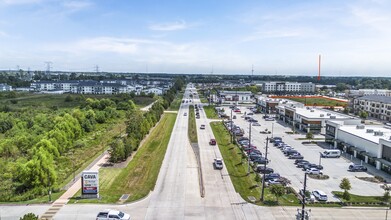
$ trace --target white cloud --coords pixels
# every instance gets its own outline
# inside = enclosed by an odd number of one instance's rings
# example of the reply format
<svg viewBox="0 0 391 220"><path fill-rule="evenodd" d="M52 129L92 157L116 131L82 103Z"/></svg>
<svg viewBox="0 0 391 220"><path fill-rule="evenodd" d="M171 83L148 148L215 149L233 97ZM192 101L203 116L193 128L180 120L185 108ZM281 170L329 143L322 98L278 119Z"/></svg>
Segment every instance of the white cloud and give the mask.
<svg viewBox="0 0 391 220"><path fill-rule="evenodd" d="M189 28L185 21L181 20L176 22L171 23L167 23L153 24L149 26L149 29L156 31L170 31L181 30Z"/></svg>
<svg viewBox="0 0 391 220"><path fill-rule="evenodd" d="M6 32L0 31L0 37L7 37L8 35Z"/></svg>

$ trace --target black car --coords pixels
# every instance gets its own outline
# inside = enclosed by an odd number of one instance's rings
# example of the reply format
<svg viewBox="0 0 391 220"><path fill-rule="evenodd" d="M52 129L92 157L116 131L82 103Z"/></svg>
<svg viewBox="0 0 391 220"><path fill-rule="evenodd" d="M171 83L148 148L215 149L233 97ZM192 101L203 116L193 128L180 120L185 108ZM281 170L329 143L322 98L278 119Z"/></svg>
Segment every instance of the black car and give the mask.
<svg viewBox="0 0 391 220"><path fill-rule="evenodd" d="M304 165L302 169L303 171L307 171L306 170L311 168L315 168L319 170L322 170L323 168L323 166L321 165L313 164L309 163L309 164Z"/></svg>
<svg viewBox="0 0 391 220"><path fill-rule="evenodd" d="M350 165L348 169L349 171L354 172L361 172L359 171L365 172L367 171L367 167L363 166L364 165L352 164L354 165Z"/></svg>
<svg viewBox="0 0 391 220"><path fill-rule="evenodd" d="M273 137L271 138L270 139L270 143L272 143L276 141L277 140L282 141L282 138L280 137Z"/></svg>
<svg viewBox="0 0 391 220"><path fill-rule="evenodd" d="M264 174L270 174L274 172L274 171L273 169L268 167L264 167L262 164L261 166L257 166L256 171L256 172Z"/></svg>
<svg viewBox="0 0 391 220"><path fill-rule="evenodd" d="M299 152L297 150L291 149L286 151L283 153L287 156L289 156L295 154L299 154Z"/></svg>
<svg viewBox="0 0 391 220"><path fill-rule="evenodd" d="M263 157L258 157L260 158L257 158L251 161L255 162L253 163L262 164L266 164L270 161L268 160L267 159Z"/></svg>
<svg viewBox="0 0 391 220"><path fill-rule="evenodd" d="M272 173L270 174L266 174L265 177L265 181L271 180L274 179L279 179L281 177L279 173Z"/></svg>
<svg viewBox="0 0 391 220"><path fill-rule="evenodd" d="M311 163L307 161L303 161L303 162L298 163L296 167L301 168L302 168L306 165Z"/></svg>
<svg viewBox="0 0 391 220"><path fill-rule="evenodd" d="M309 162L307 160L301 159L296 159L294 164L297 164L303 162Z"/></svg>

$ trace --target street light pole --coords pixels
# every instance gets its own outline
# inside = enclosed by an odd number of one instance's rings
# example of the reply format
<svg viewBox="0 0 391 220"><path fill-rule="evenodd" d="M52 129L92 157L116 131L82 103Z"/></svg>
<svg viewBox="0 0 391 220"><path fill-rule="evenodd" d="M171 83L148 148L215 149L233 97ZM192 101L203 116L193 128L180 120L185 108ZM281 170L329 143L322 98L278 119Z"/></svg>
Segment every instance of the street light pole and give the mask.
<svg viewBox="0 0 391 220"><path fill-rule="evenodd" d="M322 156L321 158L321 153L319 153L319 167L321 164L321 160Z"/></svg>
<svg viewBox="0 0 391 220"><path fill-rule="evenodd" d="M305 212L305 205L306 189L307 173L305 173L304 178L304 185L303 189L302 202L302 209L301 216L301 220L304 220Z"/></svg>
<svg viewBox="0 0 391 220"><path fill-rule="evenodd" d="M274 127L274 121L272 124L272 130L271 137L273 140Z"/></svg>
<svg viewBox="0 0 391 220"><path fill-rule="evenodd" d="M249 125L249 147L251 150L251 123L252 123L250 120ZM249 157L247 158L248 162L248 168L247 175L251 174L250 173L250 158Z"/></svg>
<svg viewBox="0 0 391 220"><path fill-rule="evenodd" d="M231 111L231 124L230 128L231 138L231 143L233 143L233 135L232 131L233 127L232 129L233 123L232 112L232 108Z"/></svg>
<svg viewBox="0 0 391 220"><path fill-rule="evenodd" d="M263 203L264 199L264 195L265 181L265 171L263 174L262 184L262 188L260 201L262 201ZM266 141L266 145L265 158L265 162L264 167L266 171L267 158L267 156L268 148L269 139L267 136Z"/></svg>

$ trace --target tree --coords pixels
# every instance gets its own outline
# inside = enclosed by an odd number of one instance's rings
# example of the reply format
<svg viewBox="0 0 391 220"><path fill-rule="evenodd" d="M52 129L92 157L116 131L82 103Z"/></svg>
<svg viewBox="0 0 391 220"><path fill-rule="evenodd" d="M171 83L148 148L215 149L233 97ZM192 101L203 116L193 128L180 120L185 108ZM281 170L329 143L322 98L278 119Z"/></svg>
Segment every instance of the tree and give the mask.
<svg viewBox="0 0 391 220"><path fill-rule="evenodd" d="M314 138L314 134L312 132L308 132L306 135L306 138L309 139L313 139Z"/></svg>
<svg viewBox="0 0 391 220"><path fill-rule="evenodd" d="M352 188L349 179L345 178L343 178L339 186L343 191L344 189L344 192L342 198L346 200L350 200L350 195L348 191L349 190Z"/></svg>
<svg viewBox="0 0 391 220"><path fill-rule="evenodd" d="M276 197L277 205L278 203L278 201L279 197L280 197L285 194L285 187L281 185L277 184L276 185L272 185L270 188L270 192Z"/></svg>
<svg viewBox="0 0 391 220"><path fill-rule="evenodd" d="M359 113L359 117L363 119L366 119L368 117L368 113L365 111L360 111Z"/></svg>
<svg viewBox="0 0 391 220"><path fill-rule="evenodd" d="M110 144L110 148L109 151L110 157L109 161L113 163L115 163L123 160L126 159L125 154L125 147L123 142L122 139L119 139L114 141Z"/></svg>
<svg viewBox="0 0 391 220"><path fill-rule="evenodd" d="M29 213L25 214L22 218L21 216L20 220L37 220L39 219L38 215L36 215L33 213Z"/></svg>

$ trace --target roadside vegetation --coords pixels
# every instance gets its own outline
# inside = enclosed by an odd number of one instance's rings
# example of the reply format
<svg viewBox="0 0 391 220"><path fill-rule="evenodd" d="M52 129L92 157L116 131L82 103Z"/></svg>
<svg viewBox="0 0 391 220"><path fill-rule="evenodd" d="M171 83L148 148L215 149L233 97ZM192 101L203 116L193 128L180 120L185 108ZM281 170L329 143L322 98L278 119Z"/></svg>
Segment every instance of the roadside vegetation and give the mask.
<svg viewBox="0 0 391 220"><path fill-rule="evenodd" d="M195 115L194 110L194 106L192 105L190 105L189 108L188 123L189 121L188 129L188 133L189 139L191 143L198 143L197 130Z"/></svg>
<svg viewBox="0 0 391 220"><path fill-rule="evenodd" d="M214 135L215 136L220 150L223 157L223 160L236 191L241 195L244 200L251 202L249 198L250 196L256 198L256 204L260 205L264 204L265 205L299 205L298 200L294 194L285 192L281 197L279 193L275 194L271 193L269 186L265 188L264 200L263 204L259 201L261 193L261 186L262 184L256 174L252 169L249 175L247 175L248 167L247 160L243 156L241 151L237 145L230 143L230 135L224 126L222 122L212 122L211 125ZM284 189L289 191L288 188ZM277 189L276 192L280 192Z"/></svg>
<svg viewBox="0 0 391 220"><path fill-rule="evenodd" d="M219 119L218 115L215 109L215 106L213 105L209 105L207 106L203 106L203 108L207 117L207 118L212 119Z"/></svg>
<svg viewBox="0 0 391 220"><path fill-rule="evenodd" d="M75 194L78 195L69 202L71 203L113 203L118 202L119 198L124 194L131 194L127 201L128 202L134 201L142 198L148 195L148 193L154 189L161 165L164 158L172 130L174 126L177 114L173 113L165 113L156 128L152 131L143 144L134 155L133 159L129 163L125 168L104 168L100 170L100 193L101 199L80 199L79 197L80 193Z"/></svg>
<svg viewBox="0 0 391 220"><path fill-rule="evenodd" d="M177 94L175 98L172 102L168 109L166 110L171 111L178 111L182 101L184 93L182 92L181 92Z"/></svg>
<svg viewBox="0 0 391 220"><path fill-rule="evenodd" d="M132 100L132 94L124 94L113 96L109 98L86 98L82 95L68 95L60 99L56 96L52 99L48 96L36 96L25 99L21 97L13 97L12 93L1 97L0 102L7 103L0 108L0 166L2 170L0 177L0 202L39 201L41 196L47 196L50 187L55 196L65 184L70 180L73 173L87 166L91 160L101 154L111 142L110 153L119 152L114 161L123 160L130 155L132 150L136 149L144 136L148 133L150 128L159 120L164 108L167 108L174 98L177 89L183 87L183 81L179 79L180 83L173 86L173 90L166 93L162 100L157 102L148 113L141 113ZM146 98L138 100L155 100L151 95Z"/></svg>

